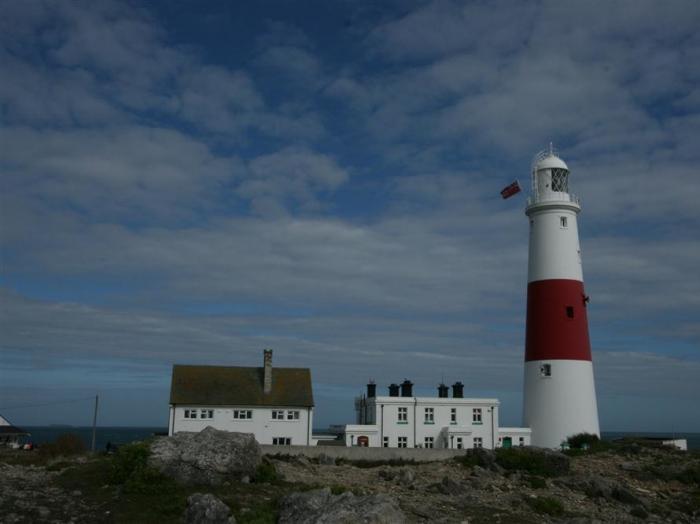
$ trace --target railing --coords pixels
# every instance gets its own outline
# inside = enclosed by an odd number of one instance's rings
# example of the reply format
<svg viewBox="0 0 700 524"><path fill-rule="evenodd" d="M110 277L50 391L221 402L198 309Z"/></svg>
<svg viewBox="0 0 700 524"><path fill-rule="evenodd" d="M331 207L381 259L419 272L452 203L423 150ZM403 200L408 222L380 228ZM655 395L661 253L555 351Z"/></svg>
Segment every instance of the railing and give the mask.
<svg viewBox="0 0 700 524"><path fill-rule="evenodd" d="M580 205L580 200L578 196L574 194L561 192L550 192L546 195L542 196L543 195L532 196L528 197L527 202L528 206L544 202L571 202Z"/></svg>

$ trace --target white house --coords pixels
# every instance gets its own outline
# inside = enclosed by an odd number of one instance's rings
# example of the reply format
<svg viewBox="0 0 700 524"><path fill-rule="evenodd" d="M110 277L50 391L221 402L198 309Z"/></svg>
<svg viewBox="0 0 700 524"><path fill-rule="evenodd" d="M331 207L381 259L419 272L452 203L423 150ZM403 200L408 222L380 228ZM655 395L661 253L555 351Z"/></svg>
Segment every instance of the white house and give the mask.
<svg viewBox="0 0 700 524"><path fill-rule="evenodd" d="M31 434L11 424L7 419L0 415L0 446L8 446L15 447L19 446L22 439L30 435Z"/></svg>
<svg viewBox="0 0 700 524"><path fill-rule="evenodd" d="M272 368L272 350L264 350L264 367L195 366L191 365L173 365L170 401L169 436L179 432L198 432L208 426L229 431L252 433L260 444L286 445L312 445L313 399L310 369L306 368Z"/></svg>
<svg viewBox="0 0 700 524"><path fill-rule="evenodd" d="M452 397L448 396L449 388L442 383L438 388L438 397L415 397L412 393L413 384L406 379L401 385L393 384L389 386L389 396L376 396L376 384L367 384L367 394L356 398L357 424L345 426L346 446L356 446L410 448L414 447L459 449L477 447L492 448L530 445L530 428L499 428L499 401L495 399L463 398L463 384L457 382L452 387Z"/></svg>

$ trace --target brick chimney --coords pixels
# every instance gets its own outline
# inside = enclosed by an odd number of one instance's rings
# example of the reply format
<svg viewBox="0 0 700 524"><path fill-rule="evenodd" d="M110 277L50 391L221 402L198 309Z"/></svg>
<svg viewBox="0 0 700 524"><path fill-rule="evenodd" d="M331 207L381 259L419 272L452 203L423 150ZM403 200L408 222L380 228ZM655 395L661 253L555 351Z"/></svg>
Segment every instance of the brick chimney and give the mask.
<svg viewBox="0 0 700 524"><path fill-rule="evenodd" d="M272 387L272 349L264 349L264 369L263 386L263 390L265 394L270 394Z"/></svg>

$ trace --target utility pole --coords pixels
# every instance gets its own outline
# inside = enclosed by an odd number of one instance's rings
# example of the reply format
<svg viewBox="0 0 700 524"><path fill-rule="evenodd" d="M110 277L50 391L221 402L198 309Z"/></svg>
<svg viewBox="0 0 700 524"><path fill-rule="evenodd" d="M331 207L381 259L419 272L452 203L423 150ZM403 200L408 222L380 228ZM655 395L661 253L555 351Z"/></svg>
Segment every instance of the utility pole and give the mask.
<svg viewBox="0 0 700 524"><path fill-rule="evenodd" d="M96 427L98 408L99 397L97 394L95 397L94 416L93 415L92 437L92 443L91 450L94 454L96 445Z"/></svg>

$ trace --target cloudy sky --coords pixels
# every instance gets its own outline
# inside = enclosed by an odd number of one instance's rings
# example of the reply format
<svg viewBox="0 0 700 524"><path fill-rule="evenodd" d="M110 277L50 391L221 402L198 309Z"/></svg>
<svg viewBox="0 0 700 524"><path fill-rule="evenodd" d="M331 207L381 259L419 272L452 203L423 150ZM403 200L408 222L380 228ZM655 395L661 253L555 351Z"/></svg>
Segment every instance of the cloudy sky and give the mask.
<svg viewBox="0 0 700 524"><path fill-rule="evenodd" d="M572 170L571 186L584 205L579 221L602 430L700 431L700 204L700 5L697 1L541 2L308 1L208 2L169 0L146 2L6 1L0 6L0 146L2 269L0 277L0 411L16 424L90 424L92 405L85 397L101 394L100 424L165 425L172 363L260 366L263 348L273 347L275 365L310 367L313 375L317 426L353 421L353 397L371 377L381 386L410 377L421 394L433 394L438 382L464 381L468 395L501 398L503 424L520 424L528 234L523 195L502 201L498 191L517 177L527 187L531 157L552 140Z"/></svg>

